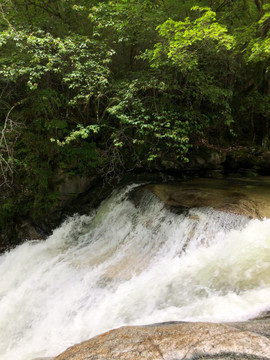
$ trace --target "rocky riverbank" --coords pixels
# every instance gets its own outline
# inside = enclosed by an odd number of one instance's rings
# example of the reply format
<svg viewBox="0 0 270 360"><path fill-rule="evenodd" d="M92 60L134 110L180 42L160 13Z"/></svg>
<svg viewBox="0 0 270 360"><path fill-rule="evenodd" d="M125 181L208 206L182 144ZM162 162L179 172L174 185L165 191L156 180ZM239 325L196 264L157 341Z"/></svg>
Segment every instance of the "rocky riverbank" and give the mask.
<svg viewBox="0 0 270 360"><path fill-rule="evenodd" d="M87 177L76 174L76 169L71 169L66 173L62 170L56 171L50 182L51 191L54 195L54 200L51 206L43 212L42 217L37 218L34 210L29 206L29 211L16 215L8 227L4 229L0 235L0 252L10 248L26 240L46 238L66 217L74 213L87 213L105 199L115 187L132 181L157 183L202 177L210 180L219 179L246 177L256 179L262 175L270 175L270 151L264 151L260 148L236 148L222 149L206 146L201 146L191 152L189 162L185 163L170 153L166 159L156 161L137 168L125 175L121 181L115 180L109 183L97 174ZM261 218L264 214L263 210L261 215L256 213L257 209L253 202L246 198L242 198L243 192L238 189L227 200L227 206L217 205L221 210L225 209L238 213L244 212L249 216ZM190 194L186 188L185 202L181 194L183 206L197 205L198 198L194 192ZM211 196L216 199L220 196L223 202L224 197L221 191L215 193L209 194L208 199L199 201L199 206L211 206ZM151 189L158 194L163 191L160 187ZM4 193L0 203L6 201L8 194ZM196 201L186 201L188 197L196 197ZM235 202L241 202L241 205L233 206ZM170 205L180 208L174 204L170 201ZM70 174L70 170L75 173Z"/></svg>

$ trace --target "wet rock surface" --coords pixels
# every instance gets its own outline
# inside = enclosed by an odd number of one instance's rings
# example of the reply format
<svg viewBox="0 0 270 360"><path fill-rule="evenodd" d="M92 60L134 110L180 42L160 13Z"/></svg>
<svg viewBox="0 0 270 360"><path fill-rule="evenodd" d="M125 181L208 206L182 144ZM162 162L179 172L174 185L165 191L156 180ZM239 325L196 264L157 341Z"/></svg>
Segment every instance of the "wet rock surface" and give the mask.
<svg viewBox="0 0 270 360"><path fill-rule="evenodd" d="M143 359L163 360L202 359L216 359L223 360L236 359L240 360L245 359L270 359L270 340L267 336L263 335L264 331L257 322L267 321L266 322L269 329L269 321L265 320L256 320L249 322L224 324L204 323L164 323L147 326L129 326L110 331L68 349L63 353L55 358L55 360L97 360L124 359L128 360Z"/></svg>
<svg viewBox="0 0 270 360"><path fill-rule="evenodd" d="M254 332L270 339L270 311L268 311L263 313L258 317L248 321L243 322L227 323L227 325L230 325L241 330Z"/></svg>
<svg viewBox="0 0 270 360"><path fill-rule="evenodd" d="M195 179L187 181L183 181L178 183L162 184L155 184L147 185L137 190L138 194L133 196L135 205L139 202L142 191L150 191L160 198L163 203L172 211L181 213L186 209L197 207L211 207L217 210L228 212L253 218L263 219L265 217L270 218L270 198L269 187L270 185L269 178L262 178L250 179Z"/></svg>

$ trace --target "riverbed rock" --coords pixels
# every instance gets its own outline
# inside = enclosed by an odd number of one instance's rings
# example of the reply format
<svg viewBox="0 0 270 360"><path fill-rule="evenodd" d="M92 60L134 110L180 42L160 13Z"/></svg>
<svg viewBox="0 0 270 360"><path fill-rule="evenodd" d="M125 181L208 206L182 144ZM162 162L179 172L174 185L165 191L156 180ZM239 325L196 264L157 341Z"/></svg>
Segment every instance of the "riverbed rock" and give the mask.
<svg viewBox="0 0 270 360"><path fill-rule="evenodd" d="M176 212L178 208L180 212L186 209L197 207L211 207L216 210L228 212L253 218L263 219L265 217L270 218L270 195L269 191L270 179L261 177L257 179L220 179L194 179L171 184L150 184L136 190L139 194L133 196L135 205L138 205L142 191L150 191L158 197L164 203L166 207Z"/></svg>
<svg viewBox="0 0 270 360"><path fill-rule="evenodd" d="M242 330L231 324L197 323L162 323L149 326L129 326L110 331L74 346L68 349L63 353L55 358L55 360L108 360L115 359L134 360L141 359L162 360L221 359L254 359L270 359L270 339L260 333L254 332L252 326L248 332L242 322Z"/></svg>

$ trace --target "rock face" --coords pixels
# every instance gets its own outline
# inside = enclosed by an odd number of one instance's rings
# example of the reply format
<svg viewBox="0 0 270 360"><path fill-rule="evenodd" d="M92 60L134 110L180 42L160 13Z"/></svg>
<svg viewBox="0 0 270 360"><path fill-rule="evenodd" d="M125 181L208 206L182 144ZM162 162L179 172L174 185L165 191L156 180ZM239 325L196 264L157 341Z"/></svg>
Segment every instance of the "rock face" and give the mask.
<svg viewBox="0 0 270 360"><path fill-rule="evenodd" d="M196 176L220 178L224 175L234 173L244 176L264 175L269 176L270 174L270 151L266 151L261 148L241 147L236 147L222 148L205 144L201 144L198 148L193 148L189 155L189 162L185 163L177 158L174 153L167 154L167 157L156 164L156 170L164 171L166 172L188 174L192 176Z"/></svg>
<svg viewBox="0 0 270 360"><path fill-rule="evenodd" d="M115 359L134 360L138 359L165 360L218 359L222 360L229 359L262 359L270 359L270 339L264 335L263 327L255 323L248 323L224 324L202 323L167 323L157 324L150 326L129 326L110 331L68 349L63 353L55 358L55 360L108 360Z"/></svg>

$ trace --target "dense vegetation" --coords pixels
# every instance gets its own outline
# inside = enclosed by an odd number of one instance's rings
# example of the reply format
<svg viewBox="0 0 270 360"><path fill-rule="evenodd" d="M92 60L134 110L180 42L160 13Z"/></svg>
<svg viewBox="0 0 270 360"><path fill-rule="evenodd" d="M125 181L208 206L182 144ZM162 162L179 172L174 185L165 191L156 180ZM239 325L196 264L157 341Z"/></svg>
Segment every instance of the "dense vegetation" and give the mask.
<svg viewBox="0 0 270 360"><path fill-rule="evenodd" d="M270 45L270 2L266 0L116 0L112 1L82 0L2 0L0 7L0 118L1 134L0 173L2 189L10 194L2 197L0 227L6 226L20 212L25 214L31 210L36 217L45 212L57 196L52 181L61 171L86 175L98 173L104 176L114 176L120 172L140 166L145 167L172 155L180 161L188 161L189 151L203 143L223 147L236 145L269 147L270 82L269 75Z"/></svg>

